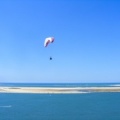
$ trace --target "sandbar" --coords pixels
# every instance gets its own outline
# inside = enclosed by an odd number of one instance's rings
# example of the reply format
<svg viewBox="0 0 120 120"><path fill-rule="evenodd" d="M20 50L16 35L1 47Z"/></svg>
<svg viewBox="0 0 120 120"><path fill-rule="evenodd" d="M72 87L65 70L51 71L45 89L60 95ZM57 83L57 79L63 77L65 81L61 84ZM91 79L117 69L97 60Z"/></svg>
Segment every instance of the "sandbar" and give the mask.
<svg viewBox="0 0 120 120"><path fill-rule="evenodd" d="M63 87L0 87L0 93L36 93L43 94L41 93L46 94L46 93L48 94L52 94L56 93L54 94L58 93L56 94L60 93L62 94L69 93L84 93L99 92L120 92L120 87L65 87L67 88Z"/></svg>

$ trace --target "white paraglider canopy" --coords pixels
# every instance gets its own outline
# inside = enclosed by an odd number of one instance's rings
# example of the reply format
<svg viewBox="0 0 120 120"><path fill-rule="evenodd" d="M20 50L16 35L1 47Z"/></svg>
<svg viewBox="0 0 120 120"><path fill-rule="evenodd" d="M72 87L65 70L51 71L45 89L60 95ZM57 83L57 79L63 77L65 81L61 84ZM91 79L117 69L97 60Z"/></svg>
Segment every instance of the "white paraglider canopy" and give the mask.
<svg viewBox="0 0 120 120"><path fill-rule="evenodd" d="M54 37L49 37L45 39L44 43L44 47L45 47L49 46L47 45L54 42Z"/></svg>

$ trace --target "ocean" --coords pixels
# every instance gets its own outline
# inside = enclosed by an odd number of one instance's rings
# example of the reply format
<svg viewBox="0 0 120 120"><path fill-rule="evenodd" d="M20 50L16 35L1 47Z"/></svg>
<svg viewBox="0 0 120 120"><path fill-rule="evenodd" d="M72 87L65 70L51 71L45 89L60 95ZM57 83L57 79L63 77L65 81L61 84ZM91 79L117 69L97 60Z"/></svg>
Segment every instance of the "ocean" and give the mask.
<svg viewBox="0 0 120 120"><path fill-rule="evenodd" d="M96 92L92 92L94 93L90 93L70 94L36 94L8 93L0 93L0 120L120 120L120 93L114 92L113 93L109 92L102 92L98 93ZM65 83L67 84L59 84L53 83L55 84L50 84L42 83L44 84L30 83L1 83L0 86L4 86L31 87L45 87L43 86L52 87L79 87L94 86L98 87L105 86L119 86L120 84L118 83L103 83L105 84L99 83L84 83L80 84L80 83L71 84Z"/></svg>

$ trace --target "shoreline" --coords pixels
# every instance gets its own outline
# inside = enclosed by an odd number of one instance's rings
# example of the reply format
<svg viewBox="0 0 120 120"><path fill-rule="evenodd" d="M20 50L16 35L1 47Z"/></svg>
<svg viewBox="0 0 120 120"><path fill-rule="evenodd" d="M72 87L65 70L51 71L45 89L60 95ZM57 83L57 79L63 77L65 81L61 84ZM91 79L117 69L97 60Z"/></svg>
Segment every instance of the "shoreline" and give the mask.
<svg viewBox="0 0 120 120"><path fill-rule="evenodd" d="M0 87L0 93L32 93L47 94L57 94L55 93L59 94L58 93L62 94L71 93L84 93L99 92L120 92L120 87L65 87L67 88L63 87Z"/></svg>

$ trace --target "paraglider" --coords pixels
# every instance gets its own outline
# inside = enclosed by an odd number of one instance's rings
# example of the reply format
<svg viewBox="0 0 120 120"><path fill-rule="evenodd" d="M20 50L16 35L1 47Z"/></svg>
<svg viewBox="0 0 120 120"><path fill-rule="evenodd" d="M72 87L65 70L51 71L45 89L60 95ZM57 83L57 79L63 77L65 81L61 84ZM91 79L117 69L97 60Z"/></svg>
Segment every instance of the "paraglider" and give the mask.
<svg viewBox="0 0 120 120"><path fill-rule="evenodd" d="M50 57L50 60L52 60L52 57Z"/></svg>
<svg viewBox="0 0 120 120"><path fill-rule="evenodd" d="M54 42L54 37L49 37L45 39L44 43L44 47L48 47L48 45ZM52 60L52 57L50 56L49 60Z"/></svg>

